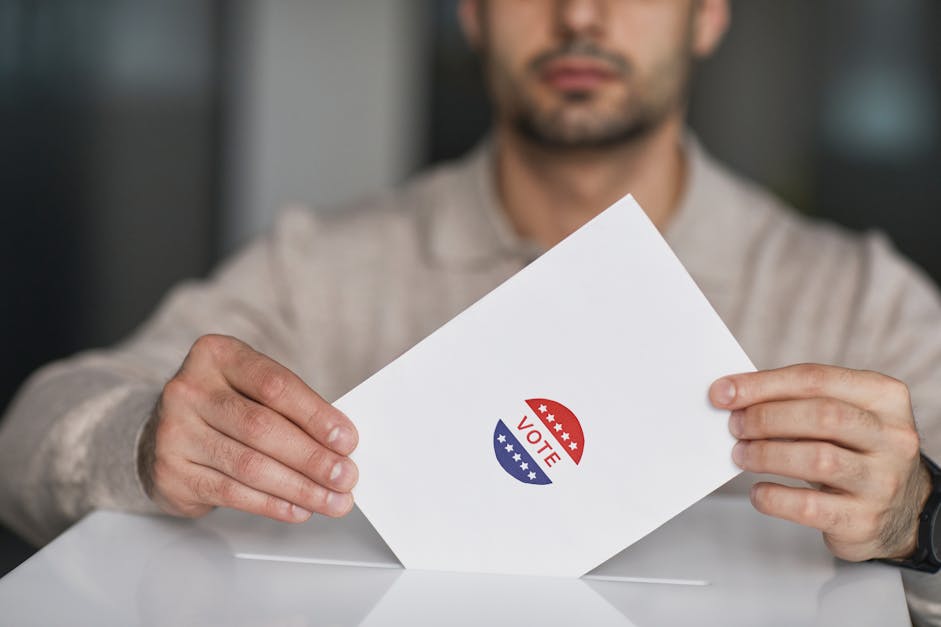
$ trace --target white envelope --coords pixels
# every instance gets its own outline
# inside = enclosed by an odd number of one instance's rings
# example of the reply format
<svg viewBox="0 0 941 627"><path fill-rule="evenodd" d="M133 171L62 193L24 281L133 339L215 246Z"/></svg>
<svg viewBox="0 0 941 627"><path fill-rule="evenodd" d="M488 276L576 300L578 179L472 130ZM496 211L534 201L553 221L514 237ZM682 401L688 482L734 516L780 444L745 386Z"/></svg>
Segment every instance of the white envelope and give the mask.
<svg viewBox="0 0 941 627"><path fill-rule="evenodd" d="M354 455L361 477L353 493L360 508L406 568L515 574L581 576L662 524L740 472L729 457L734 441L727 428L727 413L712 408L706 395L711 382L724 374L754 370L752 364L635 200L628 195L335 403L359 428L360 444Z"/></svg>

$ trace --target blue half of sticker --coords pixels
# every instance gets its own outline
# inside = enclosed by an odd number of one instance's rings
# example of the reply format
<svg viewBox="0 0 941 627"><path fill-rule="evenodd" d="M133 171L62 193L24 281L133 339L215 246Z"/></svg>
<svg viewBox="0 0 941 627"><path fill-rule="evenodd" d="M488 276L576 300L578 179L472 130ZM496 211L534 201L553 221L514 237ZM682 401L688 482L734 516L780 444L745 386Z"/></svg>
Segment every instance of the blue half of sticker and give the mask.
<svg viewBox="0 0 941 627"><path fill-rule="evenodd" d="M493 437L494 450L497 460L506 472L522 483L542 485L551 484L552 482L518 440L507 427L503 421L499 420L496 425Z"/></svg>

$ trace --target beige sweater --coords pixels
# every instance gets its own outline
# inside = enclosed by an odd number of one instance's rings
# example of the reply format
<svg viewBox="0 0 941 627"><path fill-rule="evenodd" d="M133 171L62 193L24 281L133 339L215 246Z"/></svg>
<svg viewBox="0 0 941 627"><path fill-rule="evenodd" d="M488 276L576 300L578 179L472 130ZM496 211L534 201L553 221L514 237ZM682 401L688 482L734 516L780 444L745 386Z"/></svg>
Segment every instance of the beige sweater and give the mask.
<svg viewBox="0 0 941 627"><path fill-rule="evenodd" d="M515 235L498 205L493 182L491 150L485 145L462 161L429 171L400 189L320 218L305 210L286 211L272 232L225 263L209 280L181 285L171 292L154 316L126 341L113 349L88 352L42 369L24 385L0 428L0 515L12 528L37 544L45 543L92 508L154 511L138 480L136 455L139 436L165 381L175 372L196 336L210 332L232 334L289 366L328 399L337 398L531 261L539 252ZM664 236L759 369L810 361L877 370L909 383L926 451L941 460L941 299L931 281L896 254L881 235L856 236L797 216L767 194L724 171L691 140L689 177L680 209ZM743 490L750 478L744 476L726 489Z"/></svg>

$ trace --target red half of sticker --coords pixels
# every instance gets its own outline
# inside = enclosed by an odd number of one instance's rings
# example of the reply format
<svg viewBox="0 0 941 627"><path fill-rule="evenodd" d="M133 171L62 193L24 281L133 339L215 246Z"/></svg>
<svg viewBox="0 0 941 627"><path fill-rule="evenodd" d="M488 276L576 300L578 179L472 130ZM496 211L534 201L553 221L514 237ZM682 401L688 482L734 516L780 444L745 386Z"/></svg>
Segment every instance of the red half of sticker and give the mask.
<svg viewBox="0 0 941 627"><path fill-rule="evenodd" d="M584 445L584 435L580 422L573 412L560 403L549 399L536 398L525 401L528 405L577 466L582 456Z"/></svg>

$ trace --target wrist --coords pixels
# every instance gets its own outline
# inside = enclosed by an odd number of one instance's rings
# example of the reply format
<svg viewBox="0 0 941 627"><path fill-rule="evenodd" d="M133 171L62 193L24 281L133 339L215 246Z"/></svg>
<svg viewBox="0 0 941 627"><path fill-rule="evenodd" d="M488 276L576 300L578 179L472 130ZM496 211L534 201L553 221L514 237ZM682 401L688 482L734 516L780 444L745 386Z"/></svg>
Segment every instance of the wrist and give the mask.
<svg viewBox="0 0 941 627"><path fill-rule="evenodd" d="M885 544L889 549L887 559L896 560L905 560L914 557L918 548L919 531L921 524L921 515L933 490L932 478L923 460L920 456L917 470L908 490L906 490L906 502L901 523L898 527L900 532L894 542L890 541Z"/></svg>
<svg viewBox="0 0 941 627"><path fill-rule="evenodd" d="M905 551L886 551L886 554L896 556L880 560L898 566L928 573L937 573L941 568L941 512L941 468L922 453L919 471L914 473L905 493L912 495L904 501L910 508L922 507L917 516L918 525L917 538L912 549L907 527L904 537L906 541L895 546L905 546ZM928 486L928 497L922 501L926 482ZM928 473L928 480L924 481L924 473ZM907 521L907 517L900 517L899 521ZM883 546L894 546L887 543Z"/></svg>

